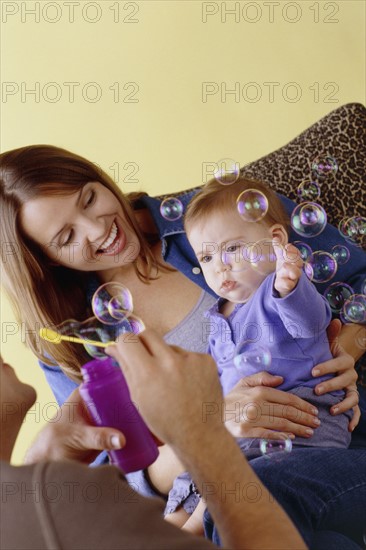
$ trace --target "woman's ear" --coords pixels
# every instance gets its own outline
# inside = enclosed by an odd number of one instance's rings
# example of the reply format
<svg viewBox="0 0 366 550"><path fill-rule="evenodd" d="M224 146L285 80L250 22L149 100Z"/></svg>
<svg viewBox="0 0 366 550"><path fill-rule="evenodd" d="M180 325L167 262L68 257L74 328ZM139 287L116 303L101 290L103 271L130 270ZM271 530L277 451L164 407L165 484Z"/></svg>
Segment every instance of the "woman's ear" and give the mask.
<svg viewBox="0 0 366 550"><path fill-rule="evenodd" d="M274 239L278 240L280 245L284 246L289 243L288 242L288 235L283 225L279 224L275 224L271 226L269 230L272 237L272 239Z"/></svg>

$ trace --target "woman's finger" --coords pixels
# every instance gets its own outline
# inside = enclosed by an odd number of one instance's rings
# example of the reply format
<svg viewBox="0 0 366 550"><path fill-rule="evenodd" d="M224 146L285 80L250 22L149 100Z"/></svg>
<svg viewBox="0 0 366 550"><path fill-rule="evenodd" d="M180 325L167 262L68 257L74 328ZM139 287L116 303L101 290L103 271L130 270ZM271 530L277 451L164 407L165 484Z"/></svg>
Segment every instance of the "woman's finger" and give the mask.
<svg viewBox="0 0 366 550"><path fill-rule="evenodd" d="M304 426L293 422L284 418L276 417L263 417L261 420L260 425L251 423L243 422L239 424L231 423L227 423L227 427L234 437L263 437L258 435L254 436L253 433L262 433L255 430L261 430L274 431L284 433L290 433L296 436L308 439L313 435L315 427L314 430L308 426Z"/></svg>
<svg viewBox="0 0 366 550"><path fill-rule="evenodd" d="M315 377L323 376L324 375L337 373L346 369L351 371L354 365L354 361L352 357L346 353L345 353L340 356L319 364L315 366L312 370L312 375Z"/></svg>
<svg viewBox="0 0 366 550"><path fill-rule="evenodd" d="M358 405L354 407L353 408L354 413L352 419L349 424L349 431L351 431L351 432L355 429L358 424L360 420L361 414L360 408Z"/></svg>
<svg viewBox="0 0 366 550"><path fill-rule="evenodd" d="M345 399L335 405L331 407L330 411L332 415L336 415L341 414L348 411L352 408L357 406L359 402L359 394L357 390L347 390Z"/></svg>
<svg viewBox="0 0 366 550"><path fill-rule="evenodd" d="M347 371L334 377L322 382L315 386L314 391L317 395L321 395L332 391L343 390L348 387L355 384L357 378L357 374L355 370L351 371Z"/></svg>
<svg viewBox="0 0 366 550"><path fill-rule="evenodd" d="M269 405L280 404L292 407L308 414L313 415L318 415L318 410L314 406L303 399L291 393L278 390L274 388L270 388L261 386L261 387L253 388L253 401L255 401L255 394L257 394L259 398L258 401L265 402Z"/></svg>

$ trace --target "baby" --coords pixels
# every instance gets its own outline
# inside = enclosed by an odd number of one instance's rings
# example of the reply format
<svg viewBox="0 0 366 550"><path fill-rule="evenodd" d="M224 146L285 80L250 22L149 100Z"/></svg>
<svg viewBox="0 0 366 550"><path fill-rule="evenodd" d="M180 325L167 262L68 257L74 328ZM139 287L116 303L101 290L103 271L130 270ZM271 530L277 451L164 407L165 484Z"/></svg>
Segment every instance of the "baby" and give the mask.
<svg viewBox="0 0 366 550"><path fill-rule="evenodd" d="M310 374L314 366L331 358L326 329L331 319L331 310L325 298L319 294L302 269L303 263L297 248L288 242L288 217L278 196L262 182L241 178L229 186L212 179L190 202L185 217L185 227L188 239L196 255L207 283L219 297L218 301L207 313L208 351L216 361L224 394L228 393L242 377L264 370L283 377L283 383L278 388L295 394L318 407L320 424L310 439L296 437L292 445L348 448L350 435L348 429L349 415L331 416L328 409L342 399L343 393L339 391L316 397L312 388L321 381ZM261 455L258 439L241 438L237 440L243 452L250 458ZM258 203L252 209L258 221L249 221L245 213L250 212L251 202L244 199L240 206L244 216L239 213L236 199L244 192ZM183 528L196 531L203 507L202 502ZM179 489L179 477L175 484L175 495ZM323 376L323 381L331 376Z"/></svg>

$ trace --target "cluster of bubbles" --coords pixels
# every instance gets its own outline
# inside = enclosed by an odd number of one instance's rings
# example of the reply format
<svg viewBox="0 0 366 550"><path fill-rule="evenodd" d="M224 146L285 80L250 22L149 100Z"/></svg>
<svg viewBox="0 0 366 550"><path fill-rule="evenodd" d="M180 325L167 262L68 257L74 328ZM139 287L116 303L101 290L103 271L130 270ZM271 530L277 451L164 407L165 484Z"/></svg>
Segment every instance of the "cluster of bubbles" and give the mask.
<svg viewBox="0 0 366 550"><path fill-rule="evenodd" d="M323 207L316 202L320 196L322 182L335 178L338 171L338 164L335 158L328 154L323 154L311 161L311 174L309 178L301 182L297 188L297 195L302 202L296 206L291 215L291 227L298 235L306 239L318 236L324 231L327 223L327 216ZM221 262L230 266L231 271L240 272L251 268L264 275L274 272L276 257L272 243L268 238L254 243L239 241L226 243L221 252ZM304 270L309 279L315 283L327 283L335 277L338 267L348 262L350 257L350 249L344 244L336 244L329 252L322 250L313 251L309 244L300 240L294 242L304 262ZM340 281L330 285L324 293L333 312L339 315L343 322L364 322L365 308L366 282L361 294L355 294L350 286ZM237 211L244 222L254 223L263 220L269 209L268 200L264 193L255 189L247 189L239 194L236 201ZM366 218L359 216L342 219L338 227L340 233L348 243L359 246L366 245ZM216 164L215 179L225 186L236 182L240 176L240 164L232 159L223 159ZM175 221L183 215L183 206L180 200L170 196L161 202L160 209L161 214L167 221ZM268 350L260 350L257 358L250 357L250 361L258 364L270 361ZM194 268L194 273L200 273L199 268ZM246 355L240 352L237 357Z"/></svg>
<svg viewBox="0 0 366 550"><path fill-rule="evenodd" d="M87 342L88 341L94 341L107 343L116 341L120 335L128 332L136 334L142 332L145 328L143 321L138 317L133 314L133 301L132 296L128 288L122 284L111 282L102 285L96 290L92 298L91 303L94 316L83 322L79 322L75 320L68 320L63 323L57 328L57 332L64 335L72 336L76 336L86 341L84 345L89 355L94 358L104 359L106 355L103 348L99 347Z"/></svg>
<svg viewBox="0 0 366 550"><path fill-rule="evenodd" d="M366 286L365 282L362 288L362 293L357 294L351 286L343 282L334 282L323 292L329 304L332 312L339 315L341 321L345 324L355 323L362 324L366 323Z"/></svg>

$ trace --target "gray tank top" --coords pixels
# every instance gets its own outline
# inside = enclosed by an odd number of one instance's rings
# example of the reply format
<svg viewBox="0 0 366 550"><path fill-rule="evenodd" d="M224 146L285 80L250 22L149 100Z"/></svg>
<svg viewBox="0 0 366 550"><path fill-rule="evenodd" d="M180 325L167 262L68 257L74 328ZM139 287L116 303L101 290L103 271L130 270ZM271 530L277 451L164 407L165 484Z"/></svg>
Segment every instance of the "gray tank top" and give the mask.
<svg viewBox="0 0 366 550"><path fill-rule="evenodd" d="M216 301L216 298L203 290L199 299L195 306L185 318L173 329L164 335L164 339L168 344L179 346L189 351L192 351L200 353L207 353L207 336L204 332L204 312L208 310Z"/></svg>

